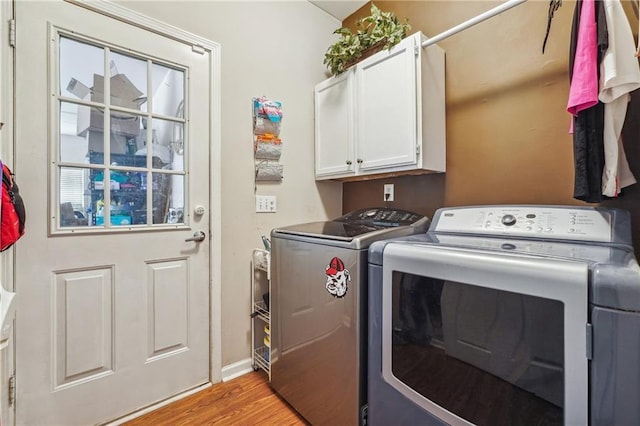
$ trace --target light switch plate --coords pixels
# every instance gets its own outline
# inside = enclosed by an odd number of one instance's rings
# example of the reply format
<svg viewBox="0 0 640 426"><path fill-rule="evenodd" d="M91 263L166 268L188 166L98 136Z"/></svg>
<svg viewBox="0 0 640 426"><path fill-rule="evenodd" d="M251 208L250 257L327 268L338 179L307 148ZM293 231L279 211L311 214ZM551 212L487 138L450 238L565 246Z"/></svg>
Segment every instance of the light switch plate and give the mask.
<svg viewBox="0 0 640 426"><path fill-rule="evenodd" d="M262 213L266 212L271 213L275 213L277 205L276 204L276 196L256 195L256 213Z"/></svg>

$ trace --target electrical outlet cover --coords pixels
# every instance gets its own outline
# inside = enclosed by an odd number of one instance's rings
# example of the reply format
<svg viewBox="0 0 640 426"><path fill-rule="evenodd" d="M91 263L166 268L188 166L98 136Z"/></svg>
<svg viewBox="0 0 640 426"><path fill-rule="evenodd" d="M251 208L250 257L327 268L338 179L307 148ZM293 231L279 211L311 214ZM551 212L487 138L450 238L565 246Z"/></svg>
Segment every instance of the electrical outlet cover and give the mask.
<svg viewBox="0 0 640 426"><path fill-rule="evenodd" d="M394 184L384 184L383 193L383 201L389 202L394 201Z"/></svg>
<svg viewBox="0 0 640 426"><path fill-rule="evenodd" d="M267 212L272 213L276 212L276 196L256 195L256 212L261 213Z"/></svg>

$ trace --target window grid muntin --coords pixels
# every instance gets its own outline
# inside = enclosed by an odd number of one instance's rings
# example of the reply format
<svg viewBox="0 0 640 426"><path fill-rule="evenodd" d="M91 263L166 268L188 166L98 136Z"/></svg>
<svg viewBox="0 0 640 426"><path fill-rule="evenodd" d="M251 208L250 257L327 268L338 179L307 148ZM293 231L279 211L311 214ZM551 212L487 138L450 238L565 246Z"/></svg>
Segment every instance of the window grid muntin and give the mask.
<svg viewBox="0 0 640 426"><path fill-rule="evenodd" d="M56 27L53 48L56 65L51 80L55 90L52 94L55 101L53 105L56 116L55 124L52 167L54 167L55 186L52 211L56 213L52 216L53 232L64 233L80 231L84 233L111 231L124 231L136 228L146 230L173 228L189 228L188 220L190 216L187 207L189 202L188 157L188 110L188 84L189 78L188 67L128 49L124 49L111 44L74 33L71 33ZM110 204L111 199L110 180L111 171L129 171L147 174L147 180L155 174L161 174L181 176L183 184L183 222L179 224L153 223L153 214L147 214L147 225L141 224L122 226L112 226L110 220L105 220L103 226L94 225L83 228L62 227L60 220L60 172L63 167L94 169L103 171L104 181L104 189L105 217L110 218ZM111 131L103 132L103 164L90 164L61 161L60 144L60 128L61 102L104 109L104 129L111 129L111 111L121 112L147 118L147 141L153 141L151 124L154 118L182 124L183 160L183 170L170 170L153 167L153 148L147 150L147 167L111 166L110 137ZM104 55L104 76L110 75L110 57L112 51L119 54L146 60L147 74L147 112L110 104L111 98L109 79L103 78L104 103L62 96L61 84L59 74L61 64L60 55L60 43L63 38L90 45L103 49ZM182 117L153 113L153 65L160 65L183 74L182 83ZM153 212L153 189L147 184L146 195L146 212Z"/></svg>

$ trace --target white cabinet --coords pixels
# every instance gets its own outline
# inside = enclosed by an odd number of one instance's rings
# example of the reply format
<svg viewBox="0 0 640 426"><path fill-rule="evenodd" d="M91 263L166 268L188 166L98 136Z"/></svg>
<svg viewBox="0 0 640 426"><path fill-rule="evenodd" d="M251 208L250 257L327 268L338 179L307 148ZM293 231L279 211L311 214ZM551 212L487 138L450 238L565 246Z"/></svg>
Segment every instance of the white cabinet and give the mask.
<svg viewBox="0 0 640 426"><path fill-rule="evenodd" d="M270 303L270 251L259 249L253 249L252 266L251 295L252 299L251 312L252 322L251 326L252 332L252 365L255 370L260 369L264 370L271 379L270 366L270 336L271 332Z"/></svg>
<svg viewBox="0 0 640 426"><path fill-rule="evenodd" d="M357 148L357 160L360 171L364 171L403 165L415 165L417 161L416 149L417 143L416 90L416 60L414 54L414 40L410 39L387 54L377 55L362 62L356 68L356 79L359 90L357 96L357 109L359 142Z"/></svg>
<svg viewBox="0 0 640 426"><path fill-rule="evenodd" d="M316 175L352 174L355 170L354 161L355 126L354 116L355 94L355 86L354 77L356 69L352 68L342 74L318 84L315 89L315 164Z"/></svg>
<svg viewBox="0 0 640 426"><path fill-rule="evenodd" d="M342 179L364 177L379 174L388 174L444 172L446 163L445 128L444 53L436 44L423 49L420 44L427 38L419 32L404 40L389 51L382 51L366 59L339 76L330 78L315 87L316 145L316 179Z"/></svg>

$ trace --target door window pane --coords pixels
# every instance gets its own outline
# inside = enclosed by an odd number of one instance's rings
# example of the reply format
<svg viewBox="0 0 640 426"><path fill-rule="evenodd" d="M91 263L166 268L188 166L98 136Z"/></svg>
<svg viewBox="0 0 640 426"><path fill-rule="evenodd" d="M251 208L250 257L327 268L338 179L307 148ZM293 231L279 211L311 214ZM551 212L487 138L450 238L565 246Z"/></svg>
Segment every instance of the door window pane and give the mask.
<svg viewBox="0 0 640 426"><path fill-rule="evenodd" d="M133 212L140 210L146 205L146 196L144 191L141 191L136 188L129 188L124 186L130 182L132 177L129 172L112 172L111 197L110 210L110 224L113 226L130 226L133 222Z"/></svg>
<svg viewBox="0 0 640 426"><path fill-rule="evenodd" d="M153 187L153 206L154 210L153 219L153 224L164 224L169 223L173 224L184 223L184 176L160 173L153 173L154 186Z"/></svg>
<svg viewBox="0 0 640 426"><path fill-rule="evenodd" d="M110 72L111 106L117 106L126 108L139 110L142 105L147 102L147 61L117 52L110 51Z"/></svg>
<svg viewBox="0 0 640 426"><path fill-rule="evenodd" d="M152 113L173 117L184 118L184 72L167 67L163 65L153 64L153 104Z"/></svg>
<svg viewBox="0 0 640 426"><path fill-rule="evenodd" d="M103 122L104 113L103 109L74 104L66 102L60 102L60 133L59 137L60 151L60 161L65 163L88 164L103 164L103 158L104 144L102 128L91 127L89 122L100 123L101 126ZM127 144L125 139L123 143L123 138L113 138L112 143L112 149L120 149L121 146ZM91 153L100 153L98 157L89 155Z"/></svg>
<svg viewBox="0 0 640 426"><path fill-rule="evenodd" d="M89 169L64 167L60 169L60 183L59 190L60 202L59 209L60 227L85 227L91 225L90 218L91 209L90 206L90 197L88 187L88 183Z"/></svg>
<svg viewBox="0 0 640 426"><path fill-rule="evenodd" d="M130 205L129 209L131 216L132 225L147 225L147 207L146 198L147 190L148 172L129 172L129 180L126 185L121 185L121 188L126 189L126 188L133 193L137 190L139 194L134 201L132 196L128 201Z"/></svg>
<svg viewBox="0 0 640 426"><path fill-rule="evenodd" d="M182 137L182 123L175 122L156 118L151 119L152 127L152 142L150 146L152 153L152 167L157 169L172 170L183 170L182 158L176 159L176 149L181 157L183 147L182 142L179 146L175 143L177 137ZM149 146L146 141L146 132L142 132L145 134L142 138L144 147L140 152L144 154Z"/></svg>
<svg viewBox="0 0 640 426"><path fill-rule="evenodd" d="M111 128L110 130L112 138L116 136L123 136L127 138L132 138L134 139L139 137L141 132L141 117L127 113L111 110L110 119L110 124ZM115 153L124 153L129 151L124 147L120 147L116 146L111 150Z"/></svg>
<svg viewBox="0 0 640 426"><path fill-rule="evenodd" d="M142 161L134 157L141 155L144 156L144 152L140 152L140 148L144 146L144 141L140 135L145 133L141 129L141 124L142 120L140 116L130 114L111 110L110 129L110 139L111 165L117 164L133 166L146 167L146 158ZM126 159L123 164L123 157L131 157Z"/></svg>
<svg viewBox="0 0 640 426"><path fill-rule="evenodd" d="M184 194L184 176L180 175L171 175L171 192L168 217L167 219L167 223L184 223L184 207L185 203Z"/></svg>
<svg viewBox="0 0 640 426"><path fill-rule="evenodd" d="M172 122L171 137L170 143L169 145L172 150L172 160L171 169L178 171L184 171L184 152L185 148L184 129L184 123Z"/></svg>
<svg viewBox="0 0 640 426"><path fill-rule="evenodd" d="M84 164L88 164L91 160L89 156L89 145L87 131L80 131L83 127L81 117L88 117L92 112L92 108L66 102L60 102L60 133L59 137L60 149L60 161L68 163ZM101 151L103 150L103 144L101 140L91 148ZM95 113L99 113L97 109L93 109Z"/></svg>
<svg viewBox="0 0 640 426"><path fill-rule="evenodd" d="M60 37L60 49L59 53L60 57L59 68L60 82L59 80L60 93L62 96L86 100L90 100L90 95L94 82L94 75L98 75L102 76L104 73L104 50L103 48L64 37ZM104 90L100 88L100 93Z"/></svg>
<svg viewBox="0 0 640 426"><path fill-rule="evenodd" d="M109 187L111 200L109 207L110 225L115 226L143 225L147 224L146 214L147 210L146 203L146 190L147 172L138 172L111 170ZM104 218L107 213L104 196L104 172L93 170L91 174L92 178L92 185L93 189L91 193L92 202L94 203L93 208L96 213L96 218L95 223L99 225L104 224Z"/></svg>
<svg viewBox="0 0 640 426"><path fill-rule="evenodd" d="M532 424L561 425L563 421L564 391L564 306L558 301L404 273L394 272L392 290L392 371L394 376L419 394L458 416L478 425L499 425Z"/></svg>

